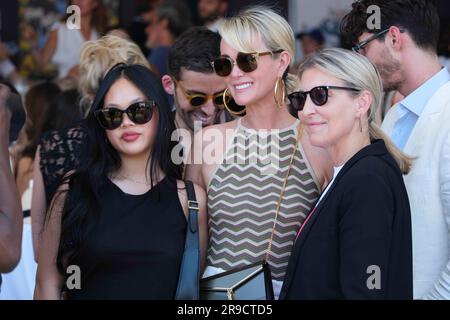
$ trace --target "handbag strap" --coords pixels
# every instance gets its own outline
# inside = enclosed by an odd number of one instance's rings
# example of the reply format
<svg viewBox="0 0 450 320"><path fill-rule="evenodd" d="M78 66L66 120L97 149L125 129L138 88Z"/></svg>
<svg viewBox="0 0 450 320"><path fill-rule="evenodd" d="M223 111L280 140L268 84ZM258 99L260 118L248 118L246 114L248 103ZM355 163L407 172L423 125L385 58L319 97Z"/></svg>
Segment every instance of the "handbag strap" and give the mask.
<svg viewBox="0 0 450 320"><path fill-rule="evenodd" d="M185 182L187 194L188 202L188 208L189 212L188 221L189 230L188 234L193 234L197 233L198 229L198 217L197 217L199 209L199 205L196 199L196 196L194 187L192 181L186 180ZM197 238L196 236L196 240L198 240L198 236Z"/></svg>
<svg viewBox="0 0 450 320"><path fill-rule="evenodd" d="M175 297L176 300L198 300L199 298L200 261L199 238L198 225L198 217L199 205L196 199L195 190L192 182L187 180L185 182L188 201L188 215L186 231L185 245L181 265L177 289Z"/></svg>
<svg viewBox="0 0 450 320"><path fill-rule="evenodd" d="M289 164L280 193L277 203L275 217L270 238L266 254L264 261L268 264L270 255L273 240L275 228L277 223L278 215L280 210L281 204L282 199L284 195L288 180L295 156L296 153L298 149L299 140L301 139L301 135L303 130L303 125L301 124L298 129L295 144L291 155Z"/></svg>

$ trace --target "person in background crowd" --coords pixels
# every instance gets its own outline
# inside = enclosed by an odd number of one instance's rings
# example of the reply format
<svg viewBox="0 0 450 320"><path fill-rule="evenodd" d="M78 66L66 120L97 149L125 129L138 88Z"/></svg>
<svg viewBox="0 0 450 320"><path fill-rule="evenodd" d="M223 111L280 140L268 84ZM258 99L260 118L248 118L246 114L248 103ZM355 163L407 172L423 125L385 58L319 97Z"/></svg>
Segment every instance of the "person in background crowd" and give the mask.
<svg viewBox="0 0 450 320"><path fill-rule="evenodd" d="M198 14L204 26L213 31L218 31L219 25L222 21L226 14L228 10L229 4L229 0L199 0L198 3Z"/></svg>
<svg viewBox="0 0 450 320"><path fill-rule="evenodd" d="M217 75L224 77L228 92L233 97L224 104L239 119L226 123L208 127L195 135L193 153L201 155L202 163L187 165L187 176L207 190L210 241L204 277L264 260L271 242L271 247L268 258L272 273L275 295L279 294L296 232L317 200L321 190L331 176L332 163L323 149L314 147L310 143L307 135L303 135L299 121L290 114L284 96L297 88L298 78L287 71L293 63L295 40L292 29L283 17L264 6L253 6L233 17L225 19L218 31L222 37L220 48L221 56L213 60L214 69ZM265 160L255 158L254 148L267 151L275 162L268 164Z"/></svg>
<svg viewBox="0 0 450 320"><path fill-rule="evenodd" d="M309 31L297 34L296 38L301 40L301 46L303 53L303 57L305 58L312 54L317 52L320 51L323 47L325 40L323 35L320 29L311 29Z"/></svg>
<svg viewBox="0 0 450 320"><path fill-rule="evenodd" d="M67 27L65 20L57 24L50 32L46 43L43 48L39 49L36 48L33 55L36 60L39 67L43 70L51 64L56 65L58 73L57 78L62 79L66 77L78 77L79 71L78 67L81 48L86 41L95 40L105 32L107 25L107 20L106 9L101 0L71 0L69 5L77 5L80 9L80 28L71 29Z"/></svg>
<svg viewBox="0 0 450 320"><path fill-rule="evenodd" d="M83 162L82 147L86 134L83 122L79 124L71 128L47 132L42 138L36 152L33 169L33 189L31 210L33 239L33 245L36 261L38 257L39 241L43 226L46 211L64 175L76 168L79 163ZM85 44L81 52L80 61L79 91L81 95L80 105L83 115L88 110L99 87L100 82L110 68L118 63L140 64L150 68L149 63L136 44L116 36L105 36L95 41L90 41Z"/></svg>
<svg viewBox="0 0 450 320"><path fill-rule="evenodd" d="M411 207L412 218L414 299L450 299L450 165L450 86L450 74L448 69L442 67L438 60L437 49L439 34L439 17L437 9L432 2L424 0L364 0L353 3L352 10L343 18L342 31L346 42L354 44L354 50L366 56L376 65L381 75L385 91L398 90L405 98L389 111L383 122L382 128L388 133L395 144L406 153L416 158L410 173L404 177ZM368 9L374 5L379 7L381 26L380 30L369 30L367 24L370 14Z"/></svg>
<svg viewBox="0 0 450 320"><path fill-rule="evenodd" d="M78 91L75 89L60 92L53 96L50 102L44 100L42 94L50 89L50 87L45 88L45 84L34 86L29 92L28 99L31 99L30 96L35 96L34 102L27 101L28 111L30 121L26 125L25 130L28 136L28 142L21 154L21 157L17 167L16 181L22 200L22 206L24 213L30 214L33 184L34 160L37 148L43 136L50 130L61 130L72 126L78 123L82 118L81 110L77 106L79 99ZM39 89L39 92L32 94L32 89Z"/></svg>
<svg viewBox="0 0 450 320"><path fill-rule="evenodd" d="M0 43L0 78L2 78L13 83L17 82L20 78L20 76L15 66L12 62L10 58L12 53L5 43L1 42Z"/></svg>
<svg viewBox="0 0 450 320"><path fill-rule="evenodd" d="M146 29L147 37L147 47L151 49L149 61L152 66L154 65L161 76L167 74L167 60L168 52L178 36L189 28L192 24L189 9L180 1L167 1L155 7L152 11L151 20Z"/></svg>
<svg viewBox="0 0 450 320"><path fill-rule="evenodd" d="M411 216L408 198L401 173L407 174L411 165L411 159L401 152L374 122L373 118L382 101L382 84L378 72L368 59L348 50L332 48L307 57L299 69L300 90L289 95L293 108L297 110L313 145L327 150L334 162L334 177L323 193L297 235L287 270L280 299L412 299L412 259ZM370 268L376 268L375 276L379 280L371 281L370 276L375 272Z"/></svg>
<svg viewBox="0 0 450 320"><path fill-rule="evenodd" d="M47 124L47 119L56 115L50 112L50 105L53 99L60 93L60 89L56 84L49 82L43 82L45 83L38 84L29 89L25 97L26 121L23 129L27 137L26 142L18 158L15 172L17 188L21 197L29 185L32 180L33 164L35 154L37 146Z"/></svg>
<svg viewBox="0 0 450 320"><path fill-rule="evenodd" d="M88 150L86 161L67 177L54 199L45 225L39 257L35 295L35 299L60 299L62 292L67 299L171 299L175 297L186 235L188 205L181 167L171 162L171 152L176 143L170 139L175 128L160 79L145 66L120 64L112 68L107 74L101 84L86 120L87 138L85 142ZM202 189L195 185L195 190L199 205L198 219L201 260L203 266L207 242L206 207L206 195ZM68 276L65 269L71 265L77 265L83 271L81 278L82 288L74 290L65 286Z"/></svg>

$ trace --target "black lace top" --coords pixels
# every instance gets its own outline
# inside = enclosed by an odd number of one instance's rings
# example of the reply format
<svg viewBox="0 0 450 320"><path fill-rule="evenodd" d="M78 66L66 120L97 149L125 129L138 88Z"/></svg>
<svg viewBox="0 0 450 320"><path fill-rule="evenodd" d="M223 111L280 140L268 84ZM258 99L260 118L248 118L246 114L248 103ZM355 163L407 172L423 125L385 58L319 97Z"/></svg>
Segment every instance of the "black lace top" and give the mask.
<svg viewBox="0 0 450 320"><path fill-rule="evenodd" d="M81 148L83 141L86 137L86 133L82 122L77 125L68 129L52 130L45 133L42 137L40 143L40 168L43 176L47 205L48 207L64 175L75 168L78 164L81 156Z"/></svg>

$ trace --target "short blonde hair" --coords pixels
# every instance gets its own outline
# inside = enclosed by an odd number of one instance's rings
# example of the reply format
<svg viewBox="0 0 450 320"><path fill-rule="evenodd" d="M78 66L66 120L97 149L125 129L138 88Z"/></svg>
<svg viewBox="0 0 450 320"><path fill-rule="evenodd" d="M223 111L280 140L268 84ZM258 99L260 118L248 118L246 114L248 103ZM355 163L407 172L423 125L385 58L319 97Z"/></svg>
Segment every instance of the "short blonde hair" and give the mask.
<svg viewBox="0 0 450 320"><path fill-rule="evenodd" d="M304 72L309 69L314 68L319 69L324 72L333 76L342 81L346 86L362 90L368 90L372 96L372 101L368 117L370 121L375 121L376 112L381 106L382 102L383 88L381 79L377 69L368 59L361 55L348 50L336 48L328 48L320 51L308 57L300 64L298 74L300 79ZM354 94L359 96L359 91Z"/></svg>
<svg viewBox="0 0 450 320"><path fill-rule="evenodd" d="M382 139L385 143L387 148L399 166L403 173L408 173L411 167L413 158L408 156L395 146L391 140L379 127L376 123L377 110L381 108L383 92L382 80L376 67L366 57L348 50L337 48L329 48L321 50L317 53L307 57L299 67L298 77L301 78L304 72L310 69L318 69L342 81L346 86L361 90L353 94L358 95L362 90L366 90L371 93L372 101L368 115L369 135L371 140Z"/></svg>
<svg viewBox="0 0 450 320"><path fill-rule="evenodd" d="M80 92L83 96L91 95L95 95L99 87L99 84L110 68L119 63L134 64L138 64L143 65L151 69L149 63L138 46L133 42L117 36L111 35L107 35L97 40L89 41L85 43L81 52L79 68L80 68L78 87Z"/></svg>
<svg viewBox="0 0 450 320"><path fill-rule="evenodd" d="M295 57L295 39L293 31L289 24L284 18L268 7L260 5L250 7L241 12L237 15L223 20L219 27L219 32L225 42L226 42L235 49L242 52L252 52L256 51L253 45L257 40L261 39L262 41L270 51L274 51L282 49L288 52L291 59L289 67L293 68ZM297 89L298 85L298 81L297 77L287 72L285 78L287 94Z"/></svg>

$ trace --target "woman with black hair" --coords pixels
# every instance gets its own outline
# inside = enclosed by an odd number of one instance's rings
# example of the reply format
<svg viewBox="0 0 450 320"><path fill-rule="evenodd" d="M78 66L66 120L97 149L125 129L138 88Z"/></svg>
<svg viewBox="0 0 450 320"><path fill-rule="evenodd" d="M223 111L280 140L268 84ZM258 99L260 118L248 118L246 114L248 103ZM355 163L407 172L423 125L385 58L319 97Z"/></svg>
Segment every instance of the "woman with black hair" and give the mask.
<svg viewBox="0 0 450 320"><path fill-rule="evenodd" d="M85 162L74 172L67 177L54 198L45 224L39 256L35 299L59 299L62 294L69 299L173 299L175 295L186 233L187 197L184 184L181 180L182 168L171 161L171 152L175 142L171 141L171 134L175 128L160 80L145 66L119 64L107 73L99 88L86 122L87 133ZM194 186L199 206L200 248L202 261L204 261L207 240L206 225L206 200L204 190ZM68 281L74 265L78 267L81 288Z"/></svg>
<svg viewBox="0 0 450 320"><path fill-rule="evenodd" d="M33 162L34 156L39 139L43 132L43 127L50 115L49 109L52 101L61 91L56 84L49 82L44 82L31 87L25 96L24 105L26 112L26 119L23 130L25 135L24 143L19 142L20 145L19 150L15 165L15 171L16 183L18 187L19 193L22 196L24 192L29 186L29 181L32 180Z"/></svg>

